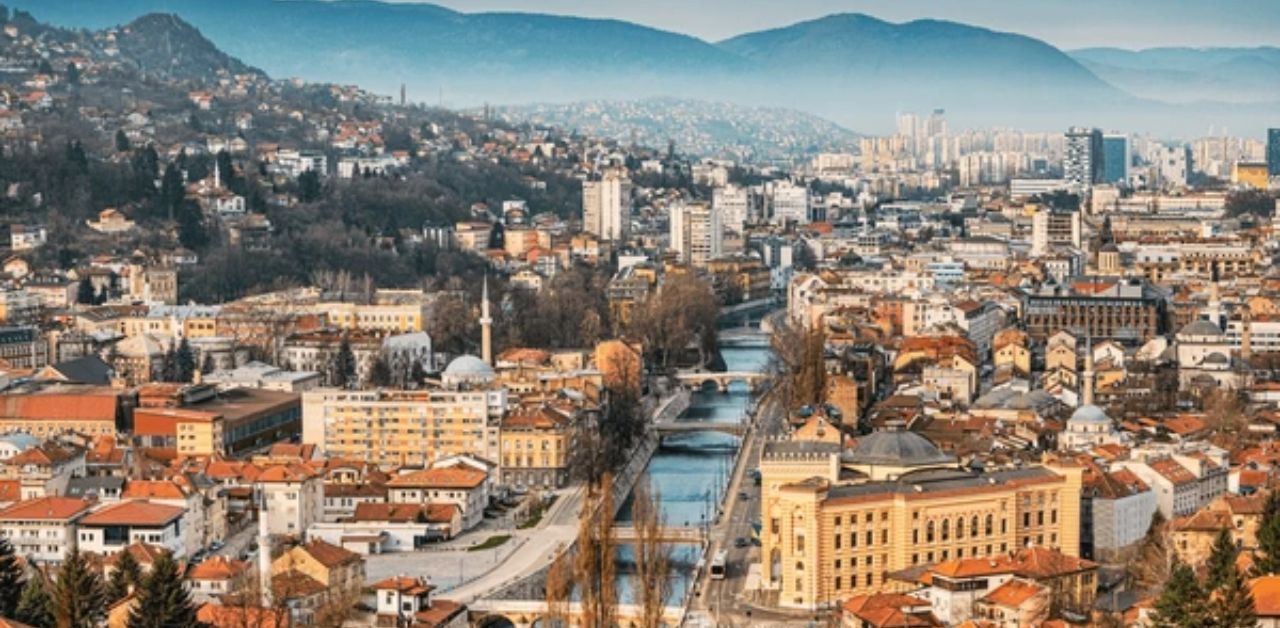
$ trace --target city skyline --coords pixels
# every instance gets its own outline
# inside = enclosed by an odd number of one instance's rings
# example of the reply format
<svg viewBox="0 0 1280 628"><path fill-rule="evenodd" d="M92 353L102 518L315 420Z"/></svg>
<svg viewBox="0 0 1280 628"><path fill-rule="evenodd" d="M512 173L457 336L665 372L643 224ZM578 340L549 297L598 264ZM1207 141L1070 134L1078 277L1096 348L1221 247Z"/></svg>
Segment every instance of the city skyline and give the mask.
<svg viewBox="0 0 1280 628"><path fill-rule="evenodd" d="M716 0L694 3L660 0L644 4L607 0L438 0L432 3L465 13L522 12L629 21L714 42L749 32L772 29L840 13L863 13L891 22L931 19L955 21L999 31L1015 32L1035 37L1066 50L1093 47L1111 47L1135 50L1156 47L1233 47L1280 46L1280 7L1265 0L1246 0L1232 4L1232 11L1224 11L1222 4L1206 0L1191 0L1174 4L1153 0L1142 0L1118 4L1101 0L1061 1L1010 4L996 0L978 0L960 3L941 3L924 0L800 0L784 4L762 0ZM1080 15L1104 15L1106 20L1079 21ZM420 0L388 0L399 3L427 3Z"/></svg>

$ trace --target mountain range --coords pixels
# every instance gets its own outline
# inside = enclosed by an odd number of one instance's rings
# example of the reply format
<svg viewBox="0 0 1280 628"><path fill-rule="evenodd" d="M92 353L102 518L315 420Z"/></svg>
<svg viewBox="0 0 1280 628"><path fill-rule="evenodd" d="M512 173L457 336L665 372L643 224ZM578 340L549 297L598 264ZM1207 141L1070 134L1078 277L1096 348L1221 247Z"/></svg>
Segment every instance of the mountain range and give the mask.
<svg viewBox="0 0 1280 628"><path fill-rule="evenodd" d="M622 21L520 13L463 13L429 4L382 3L369 0L218 0L9 0L12 6L33 12L38 19L73 27L104 28L159 10L176 13L234 56L275 76L355 84L392 94L404 83L412 99L454 106L670 97L726 101L743 105L792 108L823 116L851 129L889 131L894 111L946 108L953 124L1017 126L1046 129L1082 124L1174 135L1199 133L1209 124L1259 128L1270 122L1279 101L1273 77L1280 65L1272 55L1184 49L1185 62L1164 53L1088 49L1069 54L1032 37L939 20L919 20L897 24L858 14L840 14L714 42ZM1236 71L1229 90L1222 90L1223 64Z"/></svg>

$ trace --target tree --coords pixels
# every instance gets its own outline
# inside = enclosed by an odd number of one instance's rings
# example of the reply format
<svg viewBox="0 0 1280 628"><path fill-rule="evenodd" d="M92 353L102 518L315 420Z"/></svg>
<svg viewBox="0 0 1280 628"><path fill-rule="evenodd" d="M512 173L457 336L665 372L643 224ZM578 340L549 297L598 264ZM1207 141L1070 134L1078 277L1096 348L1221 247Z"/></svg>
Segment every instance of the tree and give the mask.
<svg viewBox="0 0 1280 628"><path fill-rule="evenodd" d="M556 555L547 572L544 594L547 610L543 624L547 628L567 628L569 624L569 611L568 607L574 586L572 568L567 553L561 552Z"/></svg>
<svg viewBox="0 0 1280 628"><path fill-rule="evenodd" d="M191 600L175 561L170 552L165 552L153 563L151 571L138 589L136 605L130 611L127 626L131 628L163 628L200 627L207 626L197 620L196 609Z"/></svg>
<svg viewBox="0 0 1280 628"><path fill-rule="evenodd" d="M332 361L330 378L333 385L342 389L357 384L356 373L356 361L348 338L344 336Z"/></svg>
<svg viewBox="0 0 1280 628"><path fill-rule="evenodd" d="M1251 214L1261 217L1270 216L1275 210L1275 198L1268 191L1249 188L1231 192L1226 196L1225 207L1227 215L1232 217L1244 214Z"/></svg>
<svg viewBox="0 0 1280 628"><path fill-rule="evenodd" d="M1206 587L1211 590L1220 588L1236 570L1235 564L1238 552L1229 530L1225 528L1220 530L1214 541L1207 563Z"/></svg>
<svg viewBox="0 0 1280 628"><path fill-rule="evenodd" d="M1153 628L1198 628L1209 625L1206 622L1207 595L1198 582L1191 567L1181 562L1176 562L1163 591L1156 601L1150 619Z"/></svg>
<svg viewBox="0 0 1280 628"><path fill-rule="evenodd" d="M1162 514L1157 510L1153 515L1148 531L1140 544L1138 552L1138 560L1129 563L1129 568L1133 571L1131 575L1142 591L1152 592L1158 590L1170 577L1176 562L1176 554L1170 544L1167 532L1167 523Z"/></svg>
<svg viewBox="0 0 1280 628"><path fill-rule="evenodd" d="M141 570L139 565L130 552L126 550L120 553L107 585L107 598L112 603L118 602L131 592L137 589L143 580Z"/></svg>
<svg viewBox="0 0 1280 628"><path fill-rule="evenodd" d="M80 71L77 64L73 63L68 63L65 74L66 82L70 85L77 85L80 81Z"/></svg>
<svg viewBox="0 0 1280 628"><path fill-rule="evenodd" d="M794 410L804 406L815 406L825 401L826 392L825 337L821 326L817 325L811 330L788 320L776 330L771 340L773 348L773 370L779 375L775 380L789 408Z"/></svg>
<svg viewBox="0 0 1280 628"><path fill-rule="evenodd" d="M195 201L188 199L184 199L178 202L175 211L178 224L178 232L179 242L185 247L197 251L202 250L208 245L210 238L205 225L203 211Z"/></svg>
<svg viewBox="0 0 1280 628"><path fill-rule="evenodd" d="M11 545L7 538L0 537L0 616L11 618L19 603L20 594L23 588L23 571Z"/></svg>
<svg viewBox="0 0 1280 628"><path fill-rule="evenodd" d="M115 135L115 147L117 152L127 152L131 149L131 144L128 137L122 129L119 129Z"/></svg>
<svg viewBox="0 0 1280 628"><path fill-rule="evenodd" d="M51 609L52 604L47 587L46 579L43 573L38 570L27 581L21 592L21 595L13 616L17 620L36 628L54 628L54 617Z"/></svg>
<svg viewBox="0 0 1280 628"><path fill-rule="evenodd" d="M1217 589L1210 605L1210 624L1216 628L1252 628L1258 625L1253 598L1245 580L1233 566Z"/></svg>
<svg viewBox="0 0 1280 628"><path fill-rule="evenodd" d="M164 382L177 382L176 357L175 349L171 344L163 355L161 372L158 379Z"/></svg>
<svg viewBox="0 0 1280 628"><path fill-rule="evenodd" d="M92 305L96 304L96 297L92 283L88 278L78 281L76 302L85 305Z"/></svg>
<svg viewBox="0 0 1280 628"><path fill-rule="evenodd" d="M641 481L635 485L631 509L633 523L638 540L633 546L635 555L638 602L641 611L640 626L656 628L662 625L665 606L672 589L671 547L663 542L661 535L665 520L659 509L660 497L658 493L651 493L647 482Z"/></svg>
<svg viewBox="0 0 1280 628"><path fill-rule="evenodd" d="M183 337L180 342L174 355L174 373L176 381L182 383L190 383L193 379L195 371L195 357L191 346L187 338Z"/></svg>
<svg viewBox="0 0 1280 628"><path fill-rule="evenodd" d="M1267 497L1264 507L1261 525L1257 533L1257 546L1254 557L1254 570L1257 575L1273 575L1280 574L1280 490L1273 490Z"/></svg>
<svg viewBox="0 0 1280 628"><path fill-rule="evenodd" d="M298 197L301 202L308 203L317 201L321 198L322 190L322 185L319 174L313 170L307 170L298 177Z"/></svg>
<svg viewBox="0 0 1280 628"><path fill-rule="evenodd" d="M380 354L373 359L367 378L367 385L374 387L386 387L391 385L392 381L392 371L384 356Z"/></svg>
<svg viewBox="0 0 1280 628"><path fill-rule="evenodd" d="M77 549L73 549L66 557L59 572L51 598L51 609L57 628L94 628L105 616L107 601L105 589L98 575L92 571L84 557Z"/></svg>
<svg viewBox="0 0 1280 628"><path fill-rule="evenodd" d="M200 371L202 375L207 375L217 370L215 361L211 352L207 351L204 353Z"/></svg>
<svg viewBox="0 0 1280 628"><path fill-rule="evenodd" d="M613 529L614 509L612 476L607 474L597 484L589 485L579 518L579 531L574 570L574 580L578 588L581 608L580 624L586 628L608 628L616 625L617 601L615 548L616 544Z"/></svg>

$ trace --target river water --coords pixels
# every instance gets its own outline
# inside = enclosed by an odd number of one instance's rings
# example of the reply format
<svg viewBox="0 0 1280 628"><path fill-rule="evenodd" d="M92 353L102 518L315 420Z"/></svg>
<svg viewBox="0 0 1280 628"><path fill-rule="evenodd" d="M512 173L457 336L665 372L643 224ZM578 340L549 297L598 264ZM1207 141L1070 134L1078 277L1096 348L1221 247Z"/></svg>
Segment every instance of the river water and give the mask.
<svg viewBox="0 0 1280 628"><path fill-rule="evenodd" d="M699 431L667 436L652 458L641 481L647 480L652 491L658 495L660 507L666 526L700 526L714 516L715 505L719 504L730 475L739 442L738 437L713 431ZM688 409L679 417L679 421L718 423L735 423L743 420L750 397L748 386L740 382L730 385L728 393L713 390L694 392ZM693 545L673 545L672 550L675 573L670 604L680 604L688 587L701 550ZM770 350L762 348L737 348L721 347L721 353L728 371L765 371ZM618 549L619 600L622 604L634 602L634 563L631 546L623 546ZM619 525L631 522L630 503L624 503L617 518Z"/></svg>

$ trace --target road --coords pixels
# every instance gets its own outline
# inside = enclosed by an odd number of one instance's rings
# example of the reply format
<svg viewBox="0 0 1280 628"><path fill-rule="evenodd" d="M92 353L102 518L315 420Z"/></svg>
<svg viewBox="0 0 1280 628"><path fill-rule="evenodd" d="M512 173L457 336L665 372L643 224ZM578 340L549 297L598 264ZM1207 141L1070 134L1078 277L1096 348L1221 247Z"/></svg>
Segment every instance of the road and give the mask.
<svg viewBox="0 0 1280 628"><path fill-rule="evenodd" d="M722 548L728 551L727 574L724 580L711 580L708 573L702 575L697 589L702 593L691 603L691 610L708 615L716 625L759 625L763 622L780 625L796 621L793 616L782 614L770 616L743 604L739 596L743 590L751 565L759 562L759 548L751 542L747 547L735 547L735 538L752 539L752 523L760 516L759 489L746 473L758 467L764 441L782 433L785 409L769 394L759 400L756 424L746 435L735 470L726 493L725 514L712 529L712 544L708 551L709 557Z"/></svg>

